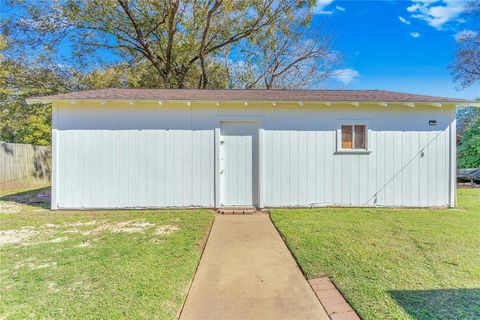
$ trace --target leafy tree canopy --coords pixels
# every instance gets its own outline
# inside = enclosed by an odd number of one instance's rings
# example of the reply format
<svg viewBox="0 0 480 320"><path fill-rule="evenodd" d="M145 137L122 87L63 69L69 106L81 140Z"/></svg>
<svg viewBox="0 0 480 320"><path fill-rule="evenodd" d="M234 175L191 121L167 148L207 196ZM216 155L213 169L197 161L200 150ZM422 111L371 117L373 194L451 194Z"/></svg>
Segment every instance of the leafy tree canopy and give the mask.
<svg viewBox="0 0 480 320"><path fill-rule="evenodd" d="M10 0L2 5L0 48L0 140L39 144L50 144L50 108L43 106L26 106L26 97L106 87L151 88L300 88L316 85L329 76L339 60L339 54L330 47L330 35L324 33L322 28L309 29L314 0L73 0L59 1L41 0Z"/></svg>
<svg viewBox="0 0 480 320"><path fill-rule="evenodd" d="M308 29L315 0L182 0L94 0L40 1L10 0L17 9L2 22L3 33L12 40L12 50L23 53L23 58L28 61L33 57L63 65L75 66L75 70L89 71L93 68L106 69L105 64L111 66L120 62L134 68L142 67L151 77L150 86L169 88L223 88L234 85L244 87L268 87L280 86L286 81L276 81L279 77L295 74L295 70L308 71L312 76L324 79L332 64L338 61L338 56L330 47L330 37L322 34L322 28ZM232 83L230 75L239 62L250 67L255 73L253 78L243 77L255 83ZM277 59L266 66L259 66L264 60L251 58L253 52L260 52L266 50ZM296 82L296 77L290 77L289 86L305 86L305 79ZM67 53L65 47L71 48Z"/></svg>
<svg viewBox="0 0 480 320"><path fill-rule="evenodd" d="M469 128L468 127L463 136L461 144L459 148L458 155L458 167L463 168L480 168L480 117L477 116Z"/></svg>
<svg viewBox="0 0 480 320"><path fill-rule="evenodd" d="M461 136L460 145L458 149L458 168L480 168L480 108L476 107L461 108L457 113L458 125L457 131ZM480 97L476 100L480 102Z"/></svg>

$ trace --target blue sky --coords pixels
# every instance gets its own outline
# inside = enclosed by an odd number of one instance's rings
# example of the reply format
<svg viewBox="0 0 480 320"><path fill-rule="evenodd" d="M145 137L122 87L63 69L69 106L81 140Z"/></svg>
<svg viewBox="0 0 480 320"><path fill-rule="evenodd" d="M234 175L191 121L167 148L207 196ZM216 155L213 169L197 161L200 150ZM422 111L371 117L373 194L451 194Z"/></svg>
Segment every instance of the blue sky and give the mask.
<svg viewBox="0 0 480 320"><path fill-rule="evenodd" d="M463 98L473 98L480 95L480 84L458 92L448 69L453 60L456 47L456 36L461 32L479 30L470 19L463 14L464 2L456 0L394 1L353 1L319 0L315 9L316 14L312 23L312 28L322 28L334 36L334 48L342 53L344 61L331 87L351 89L380 89Z"/></svg>
<svg viewBox="0 0 480 320"><path fill-rule="evenodd" d="M380 89L459 98L474 98L480 96L480 83L461 91L457 89L458 85L454 83L448 67L453 61L456 48L455 36L462 32L480 32L479 26L463 14L465 1L455 0L405 0L401 1L387 0L382 1L340 0L317 0L317 5L314 9L315 14L311 28L322 28L322 31L332 34L334 48L342 54L343 62L336 72L336 79L327 84L327 88L344 89ZM70 44L67 40L61 53L67 52ZM117 57L109 56L114 61Z"/></svg>

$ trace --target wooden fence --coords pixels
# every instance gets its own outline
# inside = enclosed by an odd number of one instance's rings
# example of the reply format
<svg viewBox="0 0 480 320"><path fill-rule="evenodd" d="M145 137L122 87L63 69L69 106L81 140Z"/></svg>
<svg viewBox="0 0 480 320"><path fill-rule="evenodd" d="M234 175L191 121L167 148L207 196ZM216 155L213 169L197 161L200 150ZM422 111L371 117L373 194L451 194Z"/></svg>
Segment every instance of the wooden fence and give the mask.
<svg viewBox="0 0 480 320"><path fill-rule="evenodd" d="M46 185L50 183L51 171L51 147L43 146L38 146L26 144L21 144L0 142L0 191L31 186L42 185Z"/></svg>

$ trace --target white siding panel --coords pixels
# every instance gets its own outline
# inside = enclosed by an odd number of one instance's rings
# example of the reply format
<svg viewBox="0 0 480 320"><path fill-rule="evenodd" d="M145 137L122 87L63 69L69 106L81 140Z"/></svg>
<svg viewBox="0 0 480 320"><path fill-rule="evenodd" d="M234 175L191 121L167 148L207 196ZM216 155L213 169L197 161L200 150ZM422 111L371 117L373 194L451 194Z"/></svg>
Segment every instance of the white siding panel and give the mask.
<svg viewBox="0 0 480 320"><path fill-rule="evenodd" d="M410 139L409 143L410 155L408 161L409 175L406 180L407 180L407 187L409 191L408 196L408 200L406 205L411 206L419 206L419 154L420 150L418 136L417 132L410 132Z"/></svg>
<svg viewBox="0 0 480 320"><path fill-rule="evenodd" d="M142 108L133 110L134 106L128 108L110 109L98 106L82 106L59 107L59 164L58 173L62 180L58 202L59 208L115 208L182 207L195 206L212 207L214 186L213 157L213 133L209 130L190 130L190 114L184 110L160 110L152 108Z"/></svg>
<svg viewBox="0 0 480 320"><path fill-rule="evenodd" d="M316 180L316 184L315 188L316 192L315 198L315 202L321 204L325 204L325 158L326 154L325 150L326 150L325 142L326 138L325 135L320 132L316 131L315 133L316 137L316 145L312 148L315 150L316 156L315 174Z"/></svg>
<svg viewBox="0 0 480 320"><path fill-rule="evenodd" d="M367 177L367 181L368 185L367 189L366 198L364 204L369 206L373 206L377 204L377 199L376 195L377 191L377 174L378 176L377 167L377 152L370 154L367 164L368 168ZM373 135L371 132L371 129L369 129L368 136L368 145L371 150L377 150L377 135Z"/></svg>
<svg viewBox="0 0 480 320"><path fill-rule="evenodd" d="M455 115L452 108L388 106L390 107L304 106L274 107L270 106L223 108L207 103L203 106L158 106L120 105L110 102L103 105L93 104L60 105L57 110L57 134L58 162L56 167L57 187L56 201L59 208L213 207L215 200L215 128L219 128L221 117L263 118L261 126L264 131L263 162L263 203L266 207L343 205L348 206L448 206L450 196L450 127ZM369 154L340 154L336 152L338 127L344 120L368 121L368 138ZM437 120L437 126L429 126L428 120ZM236 157L246 156L240 150Z"/></svg>
<svg viewBox="0 0 480 320"><path fill-rule="evenodd" d="M428 199L429 201L428 194L429 184L432 180L429 180L429 175L428 169L429 165L427 159L428 161L428 132L423 134L419 133L420 154L419 165L419 183L418 183L420 191L419 192L419 206L428 206Z"/></svg>
<svg viewBox="0 0 480 320"><path fill-rule="evenodd" d="M307 187L308 191L308 195L307 204L311 204L316 202L316 186L315 184L317 180L316 177L316 171L317 165L316 156L315 133L314 131L307 131L307 168L308 174L306 182Z"/></svg>
<svg viewBox="0 0 480 320"><path fill-rule="evenodd" d="M394 176L394 162L396 156L394 146L394 131L386 131L385 134L385 164L384 162L385 175L383 183L384 187L383 191L384 195L384 202L381 204L384 205L390 204L393 205L394 203L394 186L393 182Z"/></svg>
<svg viewBox="0 0 480 320"><path fill-rule="evenodd" d="M308 168L309 170L308 161L308 138L307 131L300 131L298 138L299 141L298 146L299 150L298 159L298 163L299 167L298 168L299 172L298 183L298 203L308 203Z"/></svg>
<svg viewBox="0 0 480 320"><path fill-rule="evenodd" d="M291 149L288 151L289 159L289 165L290 165L288 170L289 174L289 206L295 205L299 203L299 144L298 131L289 131L289 141L286 141L286 145Z"/></svg>
<svg viewBox="0 0 480 320"><path fill-rule="evenodd" d="M448 180L448 126L453 118L450 110L427 109L419 110L398 107L388 111L365 113L358 109L334 112L320 108L317 112L293 112L289 118L292 123L285 125L276 117L266 129L266 142L265 155L266 179L265 184L267 192L265 206L311 206L334 205L359 206L447 206L449 189ZM368 143L371 154L335 154L337 124L341 119L365 119L369 122ZM436 119L438 124L434 127L428 125L428 119ZM292 130L292 124L296 122L298 130ZM298 143L294 136L298 135ZM302 194L306 188L306 196ZM280 159L278 164L274 159Z"/></svg>
<svg viewBox="0 0 480 320"><path fill-rule="evenodd" d="M402 146L403 144L403 131L394 131L393 134L393 148L394 152L393 163L392 184L391 182L393 193L393 202L394 206L401 206L403 199L402 194L403 174L404 170L403 165L403 158L405 151Z"/></svg>
<svg viewBox="0 0 480 320"><path fill-rule="evenodd" d="M402 206L409 206L410 198L410 193L409 178L411 175L411 166L409 165L409 161L412 157L410 146L411 146L411 137L410 132L403 132L402 147L403 152L402 161L402 182L401 186L402 196Z"/></svg>
<svg viewBox="0 0 480 320"><path fill-rule="evenodd" d="M325 150L324 159L325 159L324 168L325 168L324 185L325 192L323 197L321 198L322 202L326 205L330 205L334 203L333 199L334 193L333 183L337 180L337 176L334 170L334 157L330 156L335 153L336 149L336 132L332 131L328 132L328 131L324 134L325 138L325 142L324 146Z"/></svg>
<svg viewBox="0 0 480 320"><path fill-rule="evenodd" d="M278 133L280 136L280 142L279 144L281 148L280 151L281 167L280 171L276 173L280 176L281 180L280 185L280 194L281 196L279 200L278 205L283 206L291 206L290 199L290 174L291 176L290 167L290 147L289 142L290 130L286 130L284 131L279 131Z"/></svg>

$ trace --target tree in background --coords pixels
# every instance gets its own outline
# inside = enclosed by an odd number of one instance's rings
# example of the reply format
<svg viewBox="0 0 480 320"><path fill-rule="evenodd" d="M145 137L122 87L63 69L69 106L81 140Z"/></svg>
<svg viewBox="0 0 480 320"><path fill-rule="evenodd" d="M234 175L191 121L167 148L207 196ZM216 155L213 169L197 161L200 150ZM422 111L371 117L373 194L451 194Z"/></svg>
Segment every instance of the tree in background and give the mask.
<svg viewBox="0 0 480 320"><path fill-rule="evenodd" d="M461 138L460 145L458 151L458 168L480 168L480 108L468 107L457 110L457 131ZM455 81L459 83L461 88L466 88L480 81L480 32L470 32L463 35L458 41L458 47L454 63L450 68ZM466 11L469 16L480 24L480 0L466 2ZM480 97L476 99L480 102Z"/></svg>
<svg viewBox="0 0 480 320"><path fill-rule="evenodd" d="M0 140L39 144L50 144L50 108L45 106L29 106L24 102L27 97L106 87L142 88L299 88L309 86L328 77L339 56L330 48L330 36L323 36L321 28L309 29L314 0L142 0L72 0L64 1L10 0L2 5L0 60Z"/></svg>
<svg viewBox="0 0 480 320"><path fill-rule="evenodd" d="M40 57L36 59L34 64L20 55L14 56L9 50L11 46L11 40L0 35L0 140L19 143L28 143L38 145L49 145L51 141L51 105L27 105L25 99L29 97L47 95L78 90L112 85L111 76L111 70L95 71L85 74L80 73L71 67L57 65L50 60Z"/></svg>
<svg viewBox="0 0 480 320"><path fill-rule="evenodd" d="M458 168L480 168L480 108L475 108L472 107L459 110L459 114L456 115L459 120L459 132L462 136L461 143L458 149ZM480 97L476 100L480 102Z"/></svg>
<svg viewBox="0 0 480 320"><path fill-rule="evenodd" d="M51 138L51 122L50 118L51 110L50 106L44 106L34 105L30 106L25 103L25 98L36 95L52 94L65 89L65 75L57 73L56 70L39 67L25 67L21 62L10 59L3 54L10 46L9 40L5 37L0 37L0 140L4 141L24 143L31 143L41 145L49 145Z"/></svg>
<svg viewBox="0 0 480 320"><path fill-rule="evenodd" d="M156 87L167 88L224 88L228 85L230 61L258 64L238 48L246 47L266 49L270 47L282 48L285 37L278 38L279 34L288 35L292 30L308 28L312 15L312 6L317 1L313 0L162 0L157 1L143 0L132 1L124 0L82 0L56 1L26 1L12 1L17 8L15 13L3 20L3 31L15 41L14 48L32 52L40 48L59 59L62 48L68 43L72 48L71 56L77 67L87 68L113 57L132 66L143 62L155 71ZM318 67L323 65L322 59L330 59L329 46L324 43L328 38L318 36L319 28L310 31L314 40L307 43L308 50L292 51L288 52L290 64L283 64L284 74L308 60L312 64L318 63ZM299 42L290 37L288 43L300 48ZM326 70L319 70L322 77ZM306 41L307 36L300 39Z"/></svg>
<svg viewBox="0 0 480 320"><path fill-rule="evenodd" d="M285 30L279 30L272 35L269 35L256 45L249 45L240 49L244 60L234 65L230 74L232 87L245 88L263 88L267 89L282 88L290 88L295 89L316 87L331 76L332 72L339 62L339 54L331 48L331 36L327 34L312 36L307 34L306 29L299 29L293 25Z"/></svg>
<svg viewBox="0 0 480 320"><path fill-rule="evenodd" d="M450 68L455 81L459 83L462 89L468 87L480 81L480 32L476 32L480 30L476 30L475 32L467 32L458 40L458 47L455 58L454 64ZM469 16L477 22L477 25L480 25L480 0L466 2L466 11Z"/></svg>

